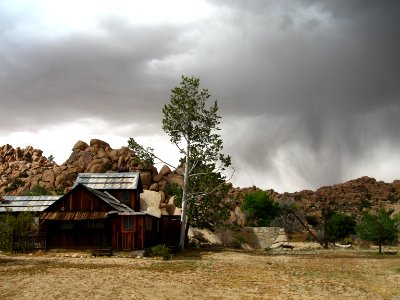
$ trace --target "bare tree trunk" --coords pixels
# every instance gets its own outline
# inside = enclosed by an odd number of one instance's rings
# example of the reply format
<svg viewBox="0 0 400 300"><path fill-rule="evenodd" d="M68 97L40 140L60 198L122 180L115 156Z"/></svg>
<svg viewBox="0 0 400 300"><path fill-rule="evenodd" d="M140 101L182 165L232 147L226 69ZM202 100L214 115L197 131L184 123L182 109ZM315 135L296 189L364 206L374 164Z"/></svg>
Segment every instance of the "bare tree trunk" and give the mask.
<svg viewBox="0 0 400 300"><path fill-rule="evenodd" d="M185 163L184 180L183 192L182 201L181 225L180 239L180 243L179 244L182 250L183 249L185 248L186 224L187 220L187 197L189 185L189 164L190 146L190 142L187 143L186 159Z"/></svg>

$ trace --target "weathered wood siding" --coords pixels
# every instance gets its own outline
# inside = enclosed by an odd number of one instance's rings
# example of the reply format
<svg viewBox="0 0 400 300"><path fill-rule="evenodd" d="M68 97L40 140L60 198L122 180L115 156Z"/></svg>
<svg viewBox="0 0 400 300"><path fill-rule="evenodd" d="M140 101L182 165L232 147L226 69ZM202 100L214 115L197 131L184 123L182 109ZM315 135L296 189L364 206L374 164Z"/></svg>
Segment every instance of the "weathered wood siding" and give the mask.
<svg viewBox="0 0 400 300"><path fill-rule="evenodd" d="M109 220L105 219L101 220L86 220L64 221L46 221L45 224L47 248L96 248L111 247L111 224Z"/></svg>
<svg viewBox="0 0 400 300"><path fill-rule="evenodd" d="M87 211L94 212L92 211L103 212L108 212L113 208L108 205L100 199L95 195L91 193L83 187L78 187L54 203L50 208L53 211L61 211L65 212L72 211Z"/></svg>

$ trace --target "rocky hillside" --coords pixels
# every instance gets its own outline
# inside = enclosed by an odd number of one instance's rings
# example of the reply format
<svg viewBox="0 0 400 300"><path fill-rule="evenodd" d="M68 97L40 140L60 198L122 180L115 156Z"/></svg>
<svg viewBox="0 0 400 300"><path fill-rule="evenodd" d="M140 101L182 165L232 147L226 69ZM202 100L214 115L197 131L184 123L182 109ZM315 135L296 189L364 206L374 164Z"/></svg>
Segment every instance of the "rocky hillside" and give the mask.
<svg viewBox="0 0 400 300"><path fill-rule="evenodd" d="M396 180L391 183L386 183L366 176L343 183L330 186L325 186L320 188L315 191L307 190L291 193L278 193L271 189L264 191L268 194L276 201L280 203L295 203L306 216L313 216L321 220L323 208L328 207L336 212L354 216L360 220L365 210L377 211L382 207L388 210L396 213L400 213L400 180ZM232 188L228 196L236 201L236 207L231 216L231 221L242 225L246 223L245 218L240 209L240 207L246 194L261 190L261 189L254 186L246 188Z"/></svg>
<svg viewBox="0 0 400 300"><path fill-rule="evenodd" d="M153 191L162 191L166 183L182 183L182 178L165 166L158 172L155 167L145 168L135 162L135 153L127 147L123 147L119 149L112 149L108 143L97 139L92 139L89 144L79 141L73 146L71 155L68 160L61 165L55 164L42 155L42 151L29 146L23 149L18 147L14 149L11 145L5 145L0 147L0 195L8 194L11 195L20 195L28 192L33 186L38 185L45 187L50 190L64 190L72 185L76 178L78 173L88 172L89 173L97 173L111 171L139 171L144 188Z"/></svg>
<svg viewBox="0 0 400 300"><path fill-rule="evenodd" d="M64 190L72 185L78 174L83 172L96 173L111 171L136 171L140 172L144 189L161 193L160 197L167 203L168 199L163 193L166 183L176 183L182 185L183 181L181 176L176 171L172 172L166 165L159 171L154 167L146 168L136 163L134 152L128 148L112 149L108 143L97 139L92 139L89 144L79 140L73 147L69 159L61 165L55 164L42 155L42 151L29 146L23 149L18 147L14 149L11 145L0 146L0 195L20 195L29 191L33 186L38 185L45 187L50 190ZM336 211L360 217L365 209L377 209L382 206L400 213L400 179L390 184L367 177L357 179L335 185L322 187L315 191L305 190L293 193L278 193L273 190L266 190L277 202L296 202L302 207L307 215L321 216L321 212L324 206L328 206ZM241 225L245 224L245 219L240 209L245 194L260 189L254 186L247 188L231 188L228 198L236 200L236 208L232 213L231 222L237 223Z"/></svg>
<svg viewBox="0 0 400 300"><path fill-rule="evenodd" d="M299 192L278 194L274 192L274 198L278 201L295 201L304 207L305 214L320 216L324 206L328 206L338 212L344 213L360 217L365 210L377 210L381 207L400 213L400 180L396 180L391 183L386 183L366 176L343 183L330 186L325 186L320 188L315 191L305 190Z"/></svg>

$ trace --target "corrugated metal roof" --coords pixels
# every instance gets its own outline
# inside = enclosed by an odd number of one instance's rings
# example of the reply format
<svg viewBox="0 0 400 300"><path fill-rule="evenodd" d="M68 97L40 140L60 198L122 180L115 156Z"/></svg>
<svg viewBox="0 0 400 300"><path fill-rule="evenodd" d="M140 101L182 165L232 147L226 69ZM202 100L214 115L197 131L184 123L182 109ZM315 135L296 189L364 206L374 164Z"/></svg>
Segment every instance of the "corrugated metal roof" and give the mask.
<svg viewBox="0 0 400 300"><path fill-rule="evenodd" d="M139 172L128 172L124 173L79 173L74 185L75 186L80 183L93 189L101 190L124 189L132 189L130 190L138 189L139 180L140 176Z"/></svg>
<svg viewBox="0 0 400 300"><path fill-rule="evenodd" d="M59 195L57 196L3 196L4 201L0 201L0 212L22 212L26 211L35 212L41 212L63 196Z"/></svg>

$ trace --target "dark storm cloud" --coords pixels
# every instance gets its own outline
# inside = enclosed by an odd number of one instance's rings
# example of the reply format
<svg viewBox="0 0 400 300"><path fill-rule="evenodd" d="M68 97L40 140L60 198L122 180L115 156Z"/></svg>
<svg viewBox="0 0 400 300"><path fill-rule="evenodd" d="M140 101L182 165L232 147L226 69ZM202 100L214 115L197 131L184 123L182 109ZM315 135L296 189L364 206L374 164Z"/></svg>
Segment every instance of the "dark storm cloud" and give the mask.
<svg viewBox="0 0 400 300"><path fill-rule="evenodd" d="M389 147L399 147L400 135L398 131L400 120L396 115L400 110L400 37L399 2L333 1L280 2L279 8L273 1L255 1L254 8L248 3L223 1L229 15L225 20L235 20L232 24L237 30L226 40L220 57L215 57L215 63L221 60L225 68L209 72L205 68L200 71L211 86L217 82L213 89L225 91L219 95L229 116L236 115L236 119L246 117L248 131L242 135L239 143L235 141L227 147L237 154L236 161L242 169L263 169L255 173L260 185L264 174L276 175L278 152L285 152L285 163L292 172L298 174L298 180L304 180L309 187L342 181L354 164L363 160L371 164L377 163L371 159L370 154L380 143L388 143ZM278 127L270 123L283 118ZM234 64L228 57L230 52L235 58ZM216 49L210 44L211 52ZM235 129L229 136L235 136Z"/></svg>
<svg viewBox="0 0 400 300"><path fill-rule="evenodd" d="M111 121L130 119L134 115L154 121L160 114L160 106L168 100L166 93L174 80L169 79L169 74L159 74L151 71L151 63L165 58L172 54L177 55L183 47L180 41L178 28L172 27L155 28L155 27L133 28L118 20L109 19L104 21L95 33L67 36L53 40L42 40L38 39L15 41L3 37L4 47L2 51L0 91L1 89L1 102L4 114L1 128L7 124L7 130L14 125L16 127L30 126L33 121L38 125L56 121L60 122L87 117L107 118ZM46 117L40 118L45 111Z"/></svg>
<svg viewBox="0 0 400 300"><path fill-rule="evenodd" d="M392 148L400 146L400 55L400 2L396 1L208 1L214 10L212 14L195 23L180 25L163 24L138 26L116 17L102 18L95 31L75 33L47 39L40 36L9 35L22 21L21 13L0 13L5 16L0 18L0 102L2 109L0 133L34 124L38 127L51 123L70 121L82 118L100 118L114 124L123 124L131 122L160 124L161 106L168 101L170 89L178 83L181 75L193 75L201 78L201 83L218 100L223 118L223 130L226 151L232 155L239 172L251 172L248 182L267 187L277 183L282 189L300 187L315 188L324 184L335 183L356 175L350 170L356 165L379 163L387 158L372 154L381 144Z"/></svg>

